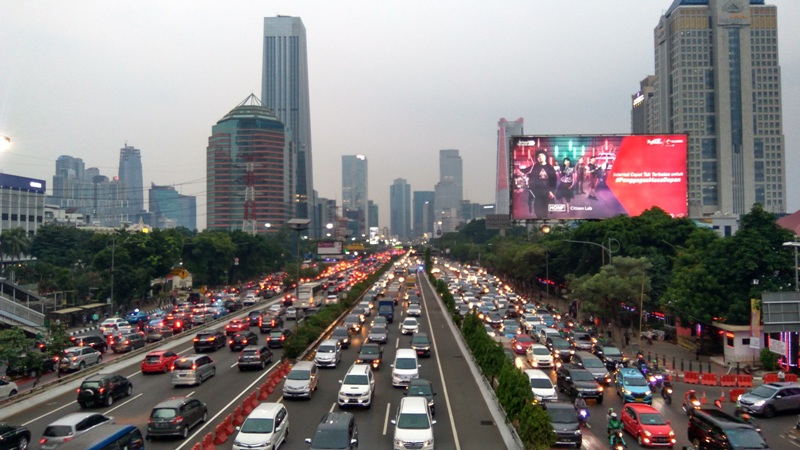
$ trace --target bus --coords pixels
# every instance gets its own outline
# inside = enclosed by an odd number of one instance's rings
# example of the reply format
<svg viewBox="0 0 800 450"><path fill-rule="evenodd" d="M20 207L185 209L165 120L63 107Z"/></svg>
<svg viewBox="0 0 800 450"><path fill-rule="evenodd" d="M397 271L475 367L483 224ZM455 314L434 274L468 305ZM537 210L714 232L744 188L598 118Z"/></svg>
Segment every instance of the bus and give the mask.
<svg viewBox="0 0 800 450"><path fill-rule="evenodd" d="M65 450L145 450L145 442L141 433L137 427L131 425L113 424L106 424L97 427L78 436L73 439L62 444L59 448Z"/></svg>
<svg viewBox="0 0 800 450"><path fill-rule="evenodd" d="M310 308L315 306L315 296L322 288L322 282L313 282L309 283L301 284L298 289L298 298L296 307L301 309L305 309Z"/></svg>

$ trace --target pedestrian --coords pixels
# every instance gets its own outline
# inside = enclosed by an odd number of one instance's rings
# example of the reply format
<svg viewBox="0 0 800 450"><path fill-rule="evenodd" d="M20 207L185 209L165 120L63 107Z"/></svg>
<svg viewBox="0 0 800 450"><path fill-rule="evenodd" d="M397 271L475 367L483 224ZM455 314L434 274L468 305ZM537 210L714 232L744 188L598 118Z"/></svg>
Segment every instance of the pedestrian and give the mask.
<svg viewBox="0 0 800 450"><path fill-rule="evenodd" d="M782 367L781 367L778 372L777 377L778 375L778 381L780 382L784 382L785 380L785 375L786 375Z"/></svg>
<svg viewBox="0 0 800 450"><path fill-rule="evenodd" d="M92 324L97 324L98 320L99 320L99 316L98 316L97 312L96 312L92 314Z"/></svg>

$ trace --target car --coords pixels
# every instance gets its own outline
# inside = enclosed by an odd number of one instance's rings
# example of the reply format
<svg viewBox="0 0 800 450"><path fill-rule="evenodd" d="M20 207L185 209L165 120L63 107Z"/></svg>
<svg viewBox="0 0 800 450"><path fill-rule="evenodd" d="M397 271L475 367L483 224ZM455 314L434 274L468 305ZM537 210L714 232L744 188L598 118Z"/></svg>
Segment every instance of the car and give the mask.
<svg viewBox="0 0 800 450"><path fill-rule="evenodd" d="M569 403L557 402L545 404L545 409L549 417L551 425L556 436L556 440L555 445L564 445L573 446L580 449L582 445L582 433L577 411L573 405Z"/></svg>
<svg viewBox="0 0 800 450"><path fill-rule="evenodd" d="M208 418L208 412L207 405L198 399L193 397L172 397L157 404L151 411L148 421L146 439L150 440L159 437L173 436L185 439L189 436L189 430L198 424L206 422Z"/></svg>
<svg viewBox="0 0 800 450"><path fill-rule="evenodd" d="M237 428L238 432L234 437L232 450L256 449L276 449L286 442L289 432L289 422L288 411L282 403L260 403L254 408L244 421L241 426Z"/></svg>
<svg viewBox="0 0 800 450"><path fill-rule="evenodd" d="M169 350L156 350L148 353L145 357L141 364L141 370L143 374L152 373L166 373L171 370L172 365L179 355L173 351Z"/></svg>
<svg viewBox="0 0 800 450"><path fill-rule="evenodd" d="M8 364L5 371L5 375L8 377L15 378L27 376L34 377L40 374L53 372L57 370L61 358L58 356L52 356L37 354L37 356L41 358L41 366L37 368L33 367L25 367L27 355L25 354L21 354L20 359Z"/></svg>
<svg viewBox="0 0 800 450"><path fill-rule="evenodd" d="M237 298L230 298L224 301L224 306L230 313L243 309L244 306L242 300Z"/></svg>
<svg viewBox="0 0 800 450"><path fill-rule="evenodd" d="M401 399L396 416L391 422L395 427L393 441L393 450L404 450L408 448L413 448L427 450L434 450L434 440L433 425L437 423L432 418L427 399L420 397L405 397Z"/></svg>
<svg viewBox="0 0 800 450"><path fill-rule="evenodd" d="M247 307L255 305L257 301L257 297L256 297L255 293L247 293L242 301L244 307Z"/></svg>
<svg viewBox="0 0 800 450"><path fill-rule="evenodd" d="M458 314L464 317L470 312L470 308L466 305L464 304L460 304L458 305L457 306L457 310Z"/></svg>
<svg viewBox="0 0 800 450"><path fill-rule="evenodd" d="M286 307L280 304L273 304L268 307L267 311L268 315L272 316L273 317L279 317L283 315L285 311Z"/></svg>
<svg viewBox="0 0 800 450"><path fill-rule="evenodd" d="M145 322L149 322L150 318L149 314L147 312L137 309L129 313L126 317L127 323L131 325L137 325L140 321Z"/></svg>
<svg viewBox="0 0 800 450"><path fill-rule="evenodd" d="M297 308L292 306L290 306L286 308L285 312L285 316L286 320L298 320L298 315L299 313Z"/></svg>
<svg viewBox="0 0 800 450"><path fill-rule="evenodd" d="M503 317L501 313L492 311L485 314L484 317L484 321L488 324L494 328L498 328L502 327Z"/></svg>
<svg viewBox="0 0 800 450"><path fill-rule="evenodd" d="M406 335L415 333L419 331L419 323L417 319L412 317L408 317L401 323L401 334Z"/></svg>
<svg viewBox="0 0 800 450"><path fill-rule="evenodd" d="M327 305L331 305L338 304L339 299L338 295L334 294L329 294L325 297L324 304Z"/></svg>
<svg viewBox="0 0 800 450"><path fill-rule="evenodd" d="M193 339L193 345L195 353L200 353L204 351L215 351L225 346L226 344L226 335L219 330L206 330L198 333Z"/></svg>
<svg viewBox="0 0 800 450"><path fill-rule="evenodd" d="M46 426L40 441L40 449L45 450L55 449L64 443L75 438L77 436L102 425L115 423L113 418L99 413L79 413L67 414Z"/></svg>
<svg viewBox="0 0 800 450"><path fill-rule="evenodd" d="M375 380L372 371L371 366L367 364L354 364L348 370L344 378L340 381L341 385L337 398L337 402L340 408L354 406L363 407L367 409L371 408L375 387Z"/></svg>
<svg viewBox="0 0 800 450"><path fill-rule="evenodd" d="M421 357L430 357L431 353L431 341L426 333L419 332L414 335L411 340L411 348L416 351L417 355Z"/></svg>
<svg viewBox="0 0 800 450"><path fill-rule="evenodd" d="M509 339L513 339L517 335L522 333L519 323L515 320L511 319L505 319L502 323L501 328L504 336Z"/></svg>
<svg viewBox="0 0 800 450"><path fill-rule="evenodd" d="M653 399L652 393L648 382L638 369L634 368L622 368L615 373L614 384L617 394L621 397L624 403L645 403L651 406Z"/></svg>
<svg viewBox="0 0 800 450"><path fill-rule="evenodd" d="M521 334L514 337L511 341L511 348L516 354L525 355L528 347L535 343L533 339L530 335Z"/></svg>
<svg viewBox="0 0 800 450"><path fill-rule="evenodd" d="M342 348L345 349L349 348L350 342L350 336L349 332L347 328L343 326L338 326L332 331L331 338L339 340Z"/></svg>
<svg viewBox="0 0 800 450"><path fill-rule="evenodd" d="M523 313L521 322L523 330L527 332L531 332L534 328L535 325L541 323L538 319L534 314L528 313Z"/></svg>
<svg viewBox="0 0 800 450"><path fill-rule="evenodd" d="M384 316L376 316L371 322L371 326L373 327L377 325L379 325L388 326L388 322L386 317Z"/></svg>
<svg viewBox="0 0 800 450"><path fill-rule="evenodd" d="M555 388L549 376L539 369L529 369L524 371L524 374L528 377L534 399L540 402L549 402L558 400L558 396Z"/></svg>
<svg viewBox="0 0 800 450"><path fill-rule="evenodd" d="M146 342L156 342L171 337L175 334L173 328L167 325L165 319L154 319L149 322L145 328L145 338Z"/></svg>
<svg viewBox="0 0 800 450"><path fill-rule="evenodd" d="M90 347L71 347L64 350L63 355L59 362L58 368L59 372L63 372L81 370L90 365L100 364L102 361L102 356L100 352Z"/></svg>
<svg viewBox="0 0 800 450"><path fill-rule="evenodd" d="M538 340L540 344L545 345L548 338L553 337L562 337L557 330L553 328L546 326L542 326L544 327L534 328L537 329L536 335Z"/></svg>
<svg viewBox="0 0 800 450"><path fill-rule="evenodd" d="M178 358L174 362L171 369L172 371L171 384L174 386L191 385L199 385L209 378L215 376L216 372L216 365L210 356L204 355L193 354Z"/></svg>
<svg viewBox="0 0 800 450"><path fill-rule="evenodd" d="M241 352L238 359L237 365L240 371L252 368L263 370L273 361L273 352L264 344L246 346Z"/></svg>
<svg viewBox="0 0 800 450"><path fill-rule="evenodd" d="M16 383L10 380L5 376L0 378L0 399L8 398L18 394L18 387Z"/></svg>
<svg viewBox="0 0 800 450"><path fill-rule="evenodd" d="M309 361L299 361L294 365L286 376L282 390L282 394L284 398L310 398L313 392L317 389L318 381L318 370L315 364Z"/></svg>
<svg viewBox="0 0 800 450"><path fill-rule="evenodd" d="M739 396L736 406L749 413L761 415L765 417L772 417L777 413L797 410L800 406L800 384L793 382L770 382L757 387Z"/></svg>
<svg viewBox="0 0 800 450"><path fill-rule="evenodd" d="M125 334L116 340L112 346L112 351L115 353L119 353L130 352L139 348L143 348L146 343L144 335L138 332L131 333Z"/></svg>
<svg viewBox="0 0 800 450"><path fill-rule="evenodd" d="M628 359L622 352L620 349L614 346L610 345L595 344L593 347L592 352L603 361L606 367L610 371L615 371L618 364L627 365Z"/></svg>
<svg viewBox="0 0 800 450"><path fill-rule="evenodd" d="M16 425L4 422L0 422L0 448L11 450L13 449L26 450L31 440L31 432L26 426Z"/></svg>
<svg viewBox="0 0 800 450"><path fill-rule="evenodd" d="M208 323L214 319L214 311L209 307L200 306L202 307L196 307L191 310L191 323L194 325L202 325Z"/></svg>
<svg viewBox="0 0 800 450"><path fill-rule="evenodd" d="M233 319L226 325L225 330L225 335L229 336L233 335L239 332L244 331L249 329L249 322L245 319Z"/></svg>
<svg viewBox="0 0 800 450"><path fill-rule="evenodd" d="M235 351L240 350L244 348L249 345L256 345L258 342L258 335L254 332L248 330L236 333L228 338L228 344L231 351Z"/></svg>
<svg viewBox="0 0 800 450"><path fill-rule="evenodd" d="M179 317L172 315L168 315L163 321L164 325L172 329L174 335L175 334L182 333L186 329L191 328L191 321L187 325L186 321Z"/></svg>
<svg viewBox="0 0 800 450"><path fill-rule="evenodd" d="M344 318L343 325L347 328L349 332L354 334L361 332L362 324L361 315L357 314L349 314Z"/></svg>
<svg viewBox="0 0 800 450"><path fill-rule="evenodd" d="M250 327L260 327L261 324L263 320L263 313L262 311L254 310L255 311L250 311L248 314L248 319Z"/></svg>
<svg viewBox="0 0 800 450"><path fill-rule="evenodd" d="M488 336L493 338L497 336L496 330L488 324L484 324L484 329L485 331Z"/></svg>
<svg viewBox="0 0 800 450"><path fill-rule="evenodd" d="M559 359L563 362L569 362L571 358L575 351L567 340L559 337L549 337L546 342L546 347L551 350L554 358Z"/></svg>
<svg viewBox="0 0 800 450"><path fill-rule="evenodd" d="M768 449L769 447L759 432L751 425L718 409L703 409L695 410L690 414L687 429L687 435L694 448L699 450L726 449L734 450L741 449Z"/></svg>
<svg viewBox="0 0 800 450"><path fill-rule="evenodd" d="M612 377L603 361L593 354L586 351L576 351L572 358L571 362L591 372L595 379L600 383L608 386L612 381Z"/></svg>
<svg viewBox="0 0 800 450"><path fill-rule="evenodd" d="M624 430L637 439L639 446L662 446L673 447L676 442L675 434L670 425L670 422L663 417L660 412L651 406L643 404L628 403L623 406L620 415L620 419L623 425Z"/></svg>
<svg viewBox="0 0 800 450"><path fill-rule="evenodd" d="M419 368L421 367L418 362L417 353L412 349L401 348L396 350L395 359L392 365L392 384L394 387L407 386L411 380L419 377Z"/></svg>
<svg viewBox="0 0 800 450"><path fill-rule="evenodd" d="M337 412L329 412L324 415L318 425L313 438L306 438L305 442L310 445L310 450L358 450L358 431L354 416L348 412Z"/></svg>
<svg viewBox="0 0 800 450"><path fill-rule="evenodd" d="M595 380L593 375L587 370L573 364L563 364L556 372L556 384L559 392L565 393L573 400L579 392L585 400L593 399L600 405L603 401L603 387Z"/></svg>
<svg viewBox="0 0 800 450"><path fill-rule="evenodd" d="M388 328L384 325L375 325L370 328L367 338L367 342L372 342L385 344L388 340Z"/></svg>
<svg viewBox="0 0 800 450"><path fill-rule="evenodd" d="M133 385L127 378L121 375L113 373L99 373L90 376L85 379L77 390L77 401L81 408L86 408L92 406L103 406L110 407L116 399L129 396L133 393Z"/></svg>
<svg viewBox="0 0 800 450"><path fill-rule="evenodd" d="M317 367L336 367L341 359L341 343L336 339L326 339L320 344L315 353L314 362Z"/></svg>
<svg viewBox="0 0 800 450"><path fill-rule="evenodd" d="M266 339L267 346L270 348L282 348L285 341L291 335L291 331L287 329L282 329L274 328L267 334Z"/></svg>
<svg viewBox="0 0 800 450"><path fill-rule="evenodd" d="M100 324L100 329L104 335L109 335L118 330L121 325L129 326L129 323L124 319L117 317L106 319Z"/></svg>
<svg viewBox="0 0 800 450"><path fill-rule="evenodd" d="M284 323L283 319L279 316L274 316L270 317L263 317L260 325L259 326L259 330L261 334L265 334L276 328L283 328Z"/></svg>
<svg viewBox="0 0 800 450"><path fill-rule="evenodd" d="M375 370L379 370L382 359L382 349L377 343L363 343L356 358L356 364L368 364Z"/></svg>
<svg viewBox="0 0 800 450"><path fill-rule="evenodd" d="M554 364L554 360L550 351L544 345L536 344L531 344L526 350L526 359L531 366L536 369L547 368L551 368Z"/></svg>
<svg viewBox="0 0 800 450"><path fill-rule="evenodd" d="M422 310L419 304L410 304L409 305L406 312L407 316L412 317L420 317L422 314Z"/></svg>
<svg viewBox="0 0 800 450"><path fill-rule="evenodd" d="M417 378L410 381L406 392L402 395L410 397L422 397L426 399L432 416L435 416L435 401L434 397L437 395L433 389L432 384L428 379Z"/></svg>
<svg viewBox="0 0 800 450"><path fill-rule="evenodd" d="M93 348L101 353L105 353L108 349L108 345L106 341L102 336L96 335L86 335L84 336L73 336L69 338L71 346L75 346L79 347L88 346Z"/></svg>
<svg viewBox="0 0 800 450"><path fill-rule="evenodd" d="M572 332L569 339L570 342L576 350L580 350L591 351L593 346L596 341L589 333L583 332Z"/></svg>

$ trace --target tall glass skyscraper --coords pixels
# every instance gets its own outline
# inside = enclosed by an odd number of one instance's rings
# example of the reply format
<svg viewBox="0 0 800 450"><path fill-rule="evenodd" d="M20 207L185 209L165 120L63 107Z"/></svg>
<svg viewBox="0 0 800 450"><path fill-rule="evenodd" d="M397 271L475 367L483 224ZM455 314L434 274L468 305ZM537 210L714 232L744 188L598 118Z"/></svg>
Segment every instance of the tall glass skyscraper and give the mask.
<svg viewBox="0 0 800 450"><path fill-rule="evenodd" d="M184 227L190 230L196 230L196 197L192 196L183 195L177 192L173 186L158 186L151 183L151 187L149 191L149 211L155 218L153 225L159 228L167 228Z"/></svg>
<svg viewBox="0 0 800 450"><path fill-rule="evenodd" d="M761 203L768 211L779 213L786 212L786 184L785 145L782 127L781 72L778 57L777 8L760 0L675 0L660 20L655 30L655 82L653 88L652 114L654 133L685 133L689 135L688 158L689 213L691 217L745 214L757 203Z"/></svg>
<svg viewBox="0 0 800 450"><path fill-rule="evenodd" d="M144 207L144 192L141 155L140 150L126 144L120 151L119 168L119 180L123 188L124 197L128 202L128 215L131 221L137 221L140 216L145 212Z"/></svg>
<svg viewBox="0 0 800 450"><path fill-rule="evenodd" d="M446 217L457 219L458 214L463 198L463 185L462 160L459 154L459 150L453 149L444 149L440 151L439 165L440 167L440 180L435 186L435 200L434 205L437 218Z"/></svg>
<svg viewBox="0 0 800 450"><path fill-rule="evenodd" d="M411 195L410 186L404 178L397 178L390 187L390 218L391 234L395 236L402 241L408 240L410 236L411 222Z"/></svg>
<svg viewBox="0 0 800 450"><path fill-rule="evenodd" d="M358 236L367 233L370 226L367 207L368 205L368 166L366 157L363 155L342 155L342 215L347 218L354 217L353 221L357 222L357 227L351 227L348 223L348 228L356 232L351 235Z"/></svg>
<svg viewBox="0 0 800 450"><path fill-rule="evenodd" d="M431 233L433 230L435 193L432 191L413 191L413 232L415 237L420 237L426 232Z"/></svg>
<svg viewBox="0 0 800 450"><path fill-rule="evenodd" d="M523 118L520 118L515 121L507 121L504 117L498 121L497 144L497 162L495 210L497 214L510 214L510 203L509 176L511 168L509 157L509 138L513 136L519 136L524 135L523 124Z"/></svg>
<svg viewBox="0 0 800 450"><path fill-rule="evenodd" d="M312 155L306 39L306 31L301 19L297 17L278 16L264 18L262 93L263 105L270 108L285 125L292 158L286 168L291 182L292 189L291 196L296 210L290 213L296 217L313 219L309 234L315 235L314 230L319 230L319 224L314 223L315 215L312 210L315 203L314 198Z"/></svg>

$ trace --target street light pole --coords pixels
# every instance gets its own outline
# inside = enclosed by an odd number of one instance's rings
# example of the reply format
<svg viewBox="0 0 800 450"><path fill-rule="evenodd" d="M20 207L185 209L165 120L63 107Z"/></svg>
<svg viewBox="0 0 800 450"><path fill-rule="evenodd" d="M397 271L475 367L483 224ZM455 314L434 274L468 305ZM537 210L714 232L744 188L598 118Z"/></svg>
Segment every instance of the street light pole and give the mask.
<svg viewBox="0 0 800 450"><path fill-rule="evenodd" d="M114 277L115 255L115 243L116 239L112 239L112 255L111 278L111 291L110 295L111 301L111 309L112 315L115 311L114 306Z"/></svg>
<svg viewBox="0 0 800 450"><path fill-rule="evenodd" d="M605 252L607 252L609 257L609 265L612 261L612 254L618 252L621 246L617 240L613 238L609 238L608 241L608 248L602 244L594 242L589 241L571 240L564 240L564 242L577 243L587 244L597 246L604 250L603 257L603 263L605 266ZM611 246L612 242L616 243L616 249L613 249Z"/></svg>
<svg viewBox="0 0 800 450"><path fill-rule="evenodd" d="M310 219L295 218L288 221L289 226L297 232L297 255L296 253L297 261L296 280L295 297L295 301L299 301L300 273L301 257L300 253L301 245L301 232L308 229L310 223ZM298 325L298 319L296 316L295 323L295 334L297 333Z"/></svg>
<svg viewBox="0 0 800 450"><path fill-rule="evenodd" d="M800 246L800 242L796 241L791 242L784 242L783 245L785 247L794 247L795 259L795 291L800 291L800 287L798 286L798 282L800 277L799 270L800 272L800 267L798 264L798 247Z"/></svg>

